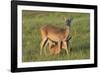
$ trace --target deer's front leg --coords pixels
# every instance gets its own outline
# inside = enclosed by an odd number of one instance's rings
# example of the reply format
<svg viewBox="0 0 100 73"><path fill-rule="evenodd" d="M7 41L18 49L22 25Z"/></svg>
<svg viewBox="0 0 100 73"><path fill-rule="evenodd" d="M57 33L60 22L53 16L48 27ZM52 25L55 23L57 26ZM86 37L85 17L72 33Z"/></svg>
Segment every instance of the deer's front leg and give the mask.
<svg viewBox="0 0 100 73"><path fill-rule="evenodd" d="M65 47L66 48L64 48L67 54L68 55L69 55L68 44L68 42L64 41L63 42L63 43Z"/></svg>

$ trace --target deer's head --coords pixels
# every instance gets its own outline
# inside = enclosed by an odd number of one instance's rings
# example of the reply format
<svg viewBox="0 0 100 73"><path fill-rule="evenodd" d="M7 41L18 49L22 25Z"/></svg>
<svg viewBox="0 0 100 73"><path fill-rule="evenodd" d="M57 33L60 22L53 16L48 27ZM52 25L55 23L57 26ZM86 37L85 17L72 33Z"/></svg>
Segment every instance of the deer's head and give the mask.
<svg viewBox="0 0 100 73"><path fill-rule="evenodd" d="M70 28L71 24L71 23L73 19L72 17L65 19L65 25L69 26Z"/></svg>

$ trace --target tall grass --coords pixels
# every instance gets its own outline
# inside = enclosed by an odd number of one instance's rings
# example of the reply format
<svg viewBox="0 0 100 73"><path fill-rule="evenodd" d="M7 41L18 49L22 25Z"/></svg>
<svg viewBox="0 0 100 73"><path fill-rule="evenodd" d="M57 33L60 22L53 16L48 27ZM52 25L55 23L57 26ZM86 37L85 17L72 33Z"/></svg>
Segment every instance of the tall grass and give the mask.
<svg viewBox="0 0 100 73"><path fill-rule="evenodd" d="M22 13L22 33L23 31L22 36L22 61L25 62L40 61L44 61L61 60L72 60L89 59L90 57L90 15L87 13L72 13L68 12L70 13L65 12L67 13L61 12L50 12L34 11L27 11L23 10ZM42 56L39 55L40 47L41 38L40 29L41 26L49 24L50 25L56 26L62 28L64 28L65 27L64 22L64 18L70 17L71 16L73 17L73 21L71 27L71 33L72 37L71 42L72 51L71 51L70 55L66 55L65 51L63 49L59 55L50 55L46 56L42 55Z"/></svg>

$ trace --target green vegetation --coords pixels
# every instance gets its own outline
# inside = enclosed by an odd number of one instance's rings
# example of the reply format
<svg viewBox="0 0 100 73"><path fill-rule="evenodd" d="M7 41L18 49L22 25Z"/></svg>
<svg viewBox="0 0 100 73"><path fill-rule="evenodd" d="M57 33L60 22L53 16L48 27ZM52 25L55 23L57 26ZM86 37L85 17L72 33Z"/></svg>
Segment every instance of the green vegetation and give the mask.
<svg viewBox="0 0 100 73"><path fill-rule="evenodd" d="M50 12L34 11L27 11L23 10L22 13L22 33L23 31L22 36L22 61L25 62L41 61L45 61L60 60L72 60L89 59L90 57L90 15L87 13L72 13L56 12ZM64 28L65 25L64 21L64 17L68 17L72 16L73 18L73 20L71 28L72 39L71 40L71 46L72 50L70 54L71 55L67 55L63 49L59 55L50 55L46 56L42 55L42 56L39 55L40 51L40 45L41 39L40 28L41 26L49 24L50 25L56 26L62 28Z"/></svg>

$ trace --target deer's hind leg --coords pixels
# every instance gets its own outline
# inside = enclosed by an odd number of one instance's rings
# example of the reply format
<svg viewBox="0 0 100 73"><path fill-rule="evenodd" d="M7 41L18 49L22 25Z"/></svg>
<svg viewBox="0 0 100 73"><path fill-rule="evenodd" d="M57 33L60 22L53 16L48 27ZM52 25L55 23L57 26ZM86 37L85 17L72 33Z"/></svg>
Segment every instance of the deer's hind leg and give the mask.
<svg viewBox="0 0 100 73"><path fill-rule="evenodd" d="M42 55L42 50L44 47L48 39L46 38L45 38L41 41L40 46L40 55Z"/></svg>
<svg viewBox="0 0 100 73"><path fill-rule="evenodd" d="M57 53L60 53L62 46L61 48L62 44L61 46L62 42L60 41L58 41L58 48Z"/></svg>

